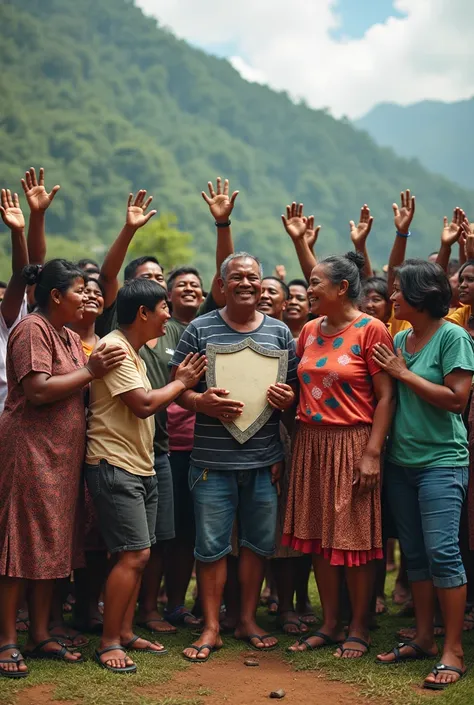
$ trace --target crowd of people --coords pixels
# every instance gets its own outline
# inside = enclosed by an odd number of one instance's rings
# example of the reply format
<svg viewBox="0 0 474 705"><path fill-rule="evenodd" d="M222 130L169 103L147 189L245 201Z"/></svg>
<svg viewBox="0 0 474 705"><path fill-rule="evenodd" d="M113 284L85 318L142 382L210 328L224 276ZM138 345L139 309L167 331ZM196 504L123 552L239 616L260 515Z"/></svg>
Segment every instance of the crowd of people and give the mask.
<svg viewBox="0 0 474 705"><path fill-rule="evenodd" d="M405 258L416 201L408 190L393 207L395 236L388 264L378 276L372 269L367 246L374 219L364 204L358 224L350 220L351 252L318 259L315 250L320 228L298 202L288 206L281 222L293 243L303 276L287 283L283 266L266 278L254 253L234 252L230 219L238 194L220 179L202 194L216 227L216 271L208 294L197 269L187 264L165 273L155 252L127 263L122 287L118 279L134 234L156 214L145 191L129 196L124 226L101 263L46 258L45 216L60 187L46 191L43 171L31 168L21 182L30 212L27 237L18 194L1 191L0 215L11 232L12 274L0 304L0 440L4 457L0 474L0 676L26 678L29 659L53 659L79 665L87 633L101 634L95 658L99 666L117 673L135 673L134 651L166 656L168 650L156 639L188 627L196 637L182 655L189 661L204 664L221 645L227 632L261 653L278 647L278 638L257 625L256 615L266 577L266 602L282 633L295 636L291 654L331 647L337 659L359 659L369 653L373 615L384 612L384 583L389 546L398 538L402 554L399 579L413 605L416 624L390 652L375 656L380 666L424 658L436 664L423 683L426 688L442 690L465 676L461 633L473 626L474 489L469 488L469 441L474 459L474 435L470 396L474 369L474 231L460 207L443 224L440 247L425 260ZM288 359L285 375L266 389L266 414L258 430L240 444L229 430L244 412L244 403L226 389L207 385L208 351L250 340L261 349ZM319 629L307 594L312 566L324 615ZM193 610L186 608L186 595L194 568L198 578ZM73 623L63 621L63 607L74 587ZM135 634L135 623L152 634L150 641ZM18 649L18 631L29 631L24 649ZM445 637L439 656L435 632ZM167 602L162 616L158 607L165 590ZM450 256L457 243L460 258Z"/></svg>

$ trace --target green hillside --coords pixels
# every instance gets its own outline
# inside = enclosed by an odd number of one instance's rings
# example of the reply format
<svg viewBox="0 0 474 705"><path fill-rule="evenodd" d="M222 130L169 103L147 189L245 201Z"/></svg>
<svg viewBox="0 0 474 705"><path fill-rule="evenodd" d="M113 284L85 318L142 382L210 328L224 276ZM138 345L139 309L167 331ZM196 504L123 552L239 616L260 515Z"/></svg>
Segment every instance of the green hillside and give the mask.
<svg viewBox="0 0 474 705"><path fill-rule="evenodd" d="M439 173L468 188L474 188L474 142L471 135L474 118L474 98L452 103L444 103L440 101L423 101L406 107L393 104L381 104L372 109L369 113L355 123L357 127L365 130L382 146L392 147L399 155L411 158L418 158L425 167L435 172Z"/></svg>
<svg viewBox="0 0 474 705"><path fill-rule="evenodd" d="M209 179L220 175L229 177L232 187L241 191L233 217L237 245L261 256L268 267L283 261L292 274L297 272L291 244L278 219L287 202L299 198L324 226L320 239L321 252L340 251L348 246L348 220L357 218L361 204L368 201L376 218L370 246L374 261L385 262L392 240L391 203L402 187L411 187L418 199L416 230L409 252L423 255L436 248L442 216L458 204L474 213L474 194L429 173L416 163L399 159L345 122L335 120L324 112L293 104L286 95L243 81L228 62L206 55L158 27L128 0L1 0L0 87L0 185L16 187L23 170L32 165L46 167L48 184L60 183L62 188L48 214L48 234L75 241L74 250L92 252L98 243L109 243L121 224L128 191L143 187L155 196L154 207L177 214L180 229L193 233L197 264L208 274L213 270L215 232L200 193Z"/></svg>

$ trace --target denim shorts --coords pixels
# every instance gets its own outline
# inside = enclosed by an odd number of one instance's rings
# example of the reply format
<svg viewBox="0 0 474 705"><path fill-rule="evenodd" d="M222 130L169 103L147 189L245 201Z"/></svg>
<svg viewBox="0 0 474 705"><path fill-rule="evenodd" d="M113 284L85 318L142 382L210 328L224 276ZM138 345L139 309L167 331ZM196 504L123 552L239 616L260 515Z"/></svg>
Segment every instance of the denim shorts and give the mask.
<svg viewBox="0 0 474 705"><path fill-rule="evenodd" d="M85 479L96 509L100 529L108 551L112 553L142 550L148 548L156 542L155 531L158 501L157 475L143 476L133 474L102 460L99 465L85 465Z"/></svg>
<svg viewBox="0 0 474 705"><path fill-rule="evenodd" d="M158 503L155 532L156 537L156 541L165 541L175 538L174 510L173 506L174 502L173 485L169 456L165 453L155 455L154 469L156 474L158 490Z"/></svg>
<svg viewBox="0 0 474 705"><path fill-rule="evenodd" d="M190 465L188 480L193 499L196 529L195 558L203 562L214 562L232 552L231 540L234 521L237 516L239 541L240 547L246 547L262 557L272 556L275 549L275 534L277 514L277 489L271 482L270 467L238 471L224 471L208 470Z"/></svg>
<svg viewBox="0 0 474 705"><path fill-rule="evenodd" d="M452 588L464 585L467 581L459 546L459 528L462 508L468 486L468 467L408 468L387 463L384 478L388 497L397 527L401 548L406 557L408 578L410 582L432 580L436 588Z"/></svg>

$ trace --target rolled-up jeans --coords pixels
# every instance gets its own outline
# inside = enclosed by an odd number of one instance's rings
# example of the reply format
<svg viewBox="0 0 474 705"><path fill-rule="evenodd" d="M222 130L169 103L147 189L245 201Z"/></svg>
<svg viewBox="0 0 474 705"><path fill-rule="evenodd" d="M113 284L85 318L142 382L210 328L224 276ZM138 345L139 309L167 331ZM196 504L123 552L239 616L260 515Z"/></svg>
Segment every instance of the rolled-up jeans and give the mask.
<svg viewBox="0 0 474 705"><path fill-rule="evenodd" d="M387 463L384 478L387 488L387 494L397 527L401 548L406 557L408 578L410 582L432 580L436 588L455 588L468 583L461 556L459 545L459 527L462 507L466 494L468 482L468 467L409 468Z"/></svg>

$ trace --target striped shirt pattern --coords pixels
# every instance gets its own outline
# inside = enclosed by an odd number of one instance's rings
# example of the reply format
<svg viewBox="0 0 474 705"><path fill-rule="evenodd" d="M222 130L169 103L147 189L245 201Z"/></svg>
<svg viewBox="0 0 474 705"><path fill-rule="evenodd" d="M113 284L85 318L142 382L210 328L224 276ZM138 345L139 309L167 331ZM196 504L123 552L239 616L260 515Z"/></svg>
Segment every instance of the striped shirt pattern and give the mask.
<svg viewBox="0 0 474 705"><path fill-rule="evenodd" d="M244 444L238 443L218 419L198 413L196 419L194 445L191 457L192 463L198 467L224 471L232 471L267 467L283 459L283 449L280 441L279 426L280 412L276 411L266 424L250 439ZM262 324L254 331L242 333L234 330L225 322L217 310L194 320L185 330L172 358L171 364L177 366L184 360L187 354L198 352L205 355L207 343L227 345L238 343L249 337L263 347L272 350L288 350L288 364L287 383L297 382L297 362L295 343L286 324L265 315ZM208 388L204 377L195 389L201 394Z"/></svg>

